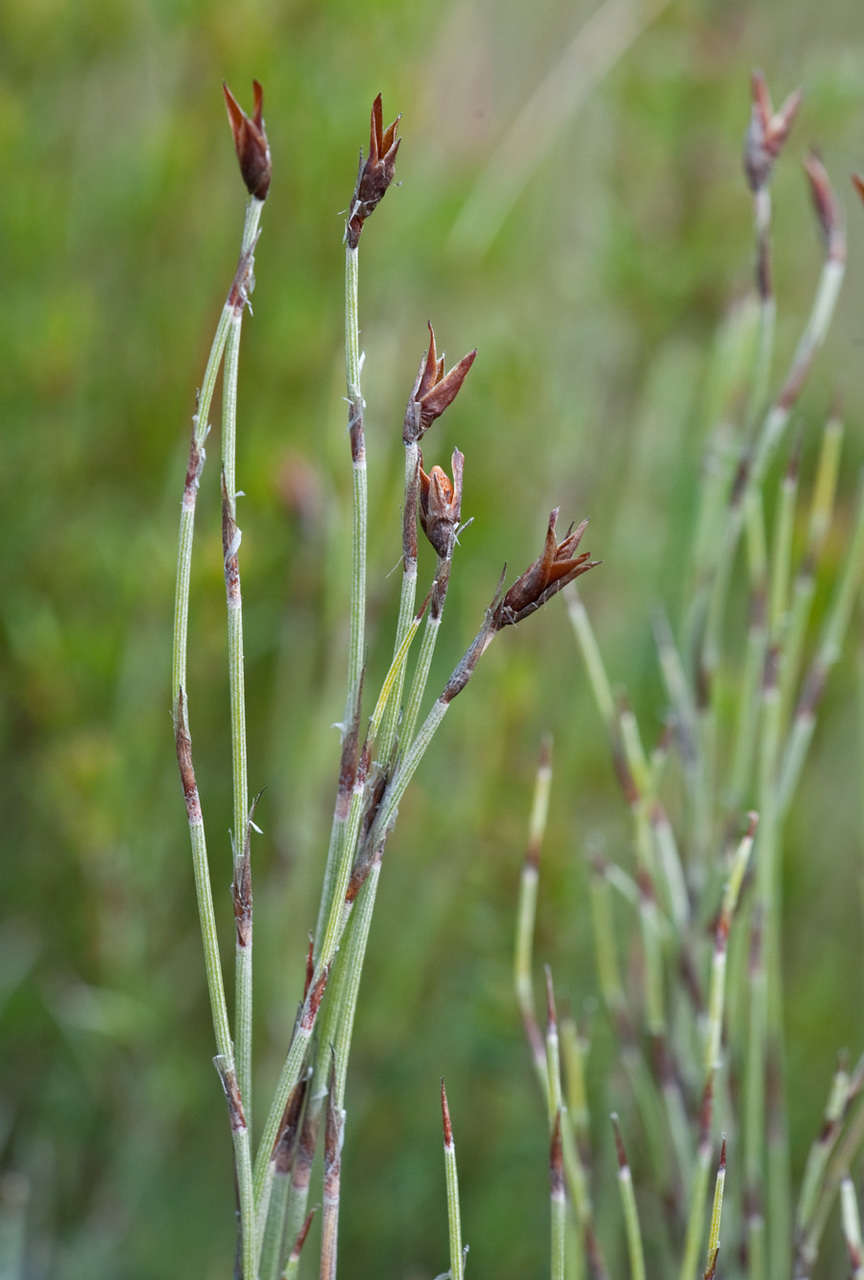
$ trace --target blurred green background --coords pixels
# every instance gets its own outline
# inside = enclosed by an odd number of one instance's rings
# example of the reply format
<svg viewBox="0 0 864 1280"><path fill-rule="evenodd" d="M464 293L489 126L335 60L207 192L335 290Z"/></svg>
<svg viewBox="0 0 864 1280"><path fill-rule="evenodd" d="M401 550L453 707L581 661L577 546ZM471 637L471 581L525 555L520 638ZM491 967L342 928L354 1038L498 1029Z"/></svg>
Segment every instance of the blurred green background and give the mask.
<svg viewBox="0 0 864 1280"><path fill-rule="evenodd" d="M706 420L701 412L707 359L727 307L750 290L751 206L739 169L751 66L762 65L777 99L802 83L806 104L775 178L779 373L794 346L818 275L820 252L798 159L816 140L848 211L851 267L835 326L795 419L805 428L805 466L829 403L842 394L848 426L835 557L863 459L864 211L855 205L847 174L864 166L863 24L858 0L687 3L603 5L602 39L549 85L547 79L596 1L445 0L441 5L249 0L5 0L0 48L3 412L2 772L5 860L0 956L3 1166L27 1182L27 1277L227 1276L233 1255L230 1149L212 1051L187 839L170 733L168 671L177 515L194 393L235 260L244 204L219 86L224 77L245 106L260 78L275 170L257 257L257 287L241 358L239 442L251 786L266 786L256 844L256 1052L260 1106L290 1034L332 805L345 661L350 482L343 400L341 228L375 91L383 91L385 120L403 111L399 179L362 237L360 272L371 501L372 672L384 669L398 592L401 416L430 319L451 359L476 344L480 355L462 397L428 440L426 463L466 452L465 512L476 520L462 541L432 685L438 685L472 634L504 560L519 569L537 554L549 507L592 521L586 545L605 562L584 587L613 679L627 685L650 740L660 728L664 702L652 650L650 611L659 600L678 618ZM536 950L579 1015L596 993L581 854L585 833L599 829L624 860L627 819L563 607L559 602L497 643L451 714L406 801L387 858L356 1028L343 1181L345 1274L430 1277L446 1269L446 1228L437 1090L445 1074L456 1129L471 1272L510 1277L543 1273L547 1248L546 1133L510 991L513 911L539 737L555 735L556 771ZM836 669L785 847L788 1020L795 1171L818 1124L836 1048L860 1048L859 798L854 655ZM217 476L211 457L202 484L191 615L190 688L197 760L222 923L229 937L230 790ZM544 82L549 94L531 131L504 146L519 111ZM618 1081L613 1073L592 1098L600 1149ZM636 38L603 72L603 32L616 43L628 22ZM615 1203L600 1210L612 1236L619 1230Z"/></svg>

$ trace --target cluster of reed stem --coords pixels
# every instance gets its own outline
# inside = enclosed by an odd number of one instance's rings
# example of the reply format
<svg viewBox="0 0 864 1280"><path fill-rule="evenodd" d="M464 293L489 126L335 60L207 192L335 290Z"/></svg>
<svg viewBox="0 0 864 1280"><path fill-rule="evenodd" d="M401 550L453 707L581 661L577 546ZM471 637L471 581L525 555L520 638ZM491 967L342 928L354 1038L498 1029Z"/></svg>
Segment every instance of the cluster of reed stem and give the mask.
<svg viewBox="0 0 864 1280"><path fill-rule="evenodd" d="M217 327L196 408L181 511L172 672L175 742L186 804L219 1075L226 1095L233 1146L239 1229L236 1274L243 1280L286 1280L296 1274L311 1218L308 1205L312 1164L323 1128L320 1277L336 1277L347 1074L358 995L385 848L403 795L454 699L468 683L478 662L499 631L521 621L593 565L586 552L576 554L585 524L556 539L557 510L550 514L542 554L505 592L500 582L476 635L425 716L421 715L460 530L464 456L454 450L450 476L439 466L423 471L420 441L457 396L477 353L472 351L447 372L432 334L410 394L402 430L405 460L401 591L392 660L370 715L364 716L366 654L367 468L359 320L359 245L362 228L389 188L399 147L398 119L384 129L380 94L372 107L369 153L361 163L345 226L345 352L349 442L353 475L352 565L346 698L337 788L316 927L307 958L305 982L293 1032L253 1153L253 912L251 838L255 803L250 804L246 746L242 605L236 496L236 420L238 357L243 317L254 282L254 258L262 209L270 187L270 153L261 113L262 93L255 83L253 115L247 116L225 88L226 102L240 167L249 196L237 270ZM193 763L187 679L187 632L194 521L214 390L222 369L221 479L234 815L232 843L235 932L235 1008L229 1018L202 812ZM464 1265L452 1130L442 1084L451 1277L460 1280ZM417 609L417 522L436 551L436 570L426 598ZM408 654L422 623L421 649L408 681Z"/></svg>
<svg viewBox="0 0 864 1280"><path fill-rule="evenodd" d="M751 344L750 386L734 452L725 444L705 471L693 543L692 579L680 642L662 614L656 621L658 659L669 707L667 729L651 753L627 699L615 697L586 607L573 586L566 593L570 617L632 819L632 872L593 848L588 865L597 977L630 1089L613 1097L625 1120L614 1119L626 1249L633 1280L644 1277L649 1245L659 1274L714 1277L720 1250L720 1213L724 1204L725 1273L757 1280L810 1277L828 1214L840 1193L852 1268L862 1267L856 1198L845 1177L864 1139L864 1100L858 1105L864 1060L851 1072L840 1066L797 1201L793 1198L785 1092L787 1081L784 1049L781 932L783 832L808 751L825 682L842 649L864 564L864 488L860 488L847 529L845 553L812 654L806 655L813 597L834 512L843 429L834 409L824 427L800 559L795 561L800 446L793 446L773 497L772 468L833 314L845 267L844 224L826 172L813 153L804 162L825 253L810 315L778 392L770 396L776 309L771 262L771 172L799 108L798 93L774 112L763 78L757 72L744 162L754 202L756 306L739 309L733 321ZM569 1275L607 1275L591 1191L597 1177L585 1115L585 1035L568 1022L567 1083L574 1113L548 1111L561 1140L567 1190ZM549 1109L558 1097L557 1054L541 1037L534 1013L532 955L541 844L550 776L548 748L543 750L519 897L515 958L515 991L534 1065ZM644 1235L621 1130L640 1128L647 1153L643 1174L668 1208L665 1221ZM750 620L743 659L729 642L737 578L746 559ZM634 918L639 942L623 978L616 898ZM764 509L770 497L775 509L769 537ZM713 1208L708 1205L712 1166L715 1185ZM726 1183L727 1141L732 1179Z"/></svg>

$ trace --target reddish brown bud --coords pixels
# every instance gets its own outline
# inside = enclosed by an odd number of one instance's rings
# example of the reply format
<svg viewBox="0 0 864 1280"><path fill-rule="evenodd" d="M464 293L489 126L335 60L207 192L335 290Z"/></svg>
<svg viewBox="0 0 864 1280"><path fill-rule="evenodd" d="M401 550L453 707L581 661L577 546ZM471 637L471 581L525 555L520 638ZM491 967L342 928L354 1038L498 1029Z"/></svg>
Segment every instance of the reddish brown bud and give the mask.
<svg viewBox="0 0 864 1280"><path fill-rule="evenodd" d="M758 70L753 72L751 79L752 105L750 122L745 140L744 157L744 168L751 190L758 191L769 181L774 163L788 136L800 106L802 95L799 89L789 95L778 111L774 112L771 99L763 74Z"/></svg>
<svg viewBox="0 0 864 1280"><path fill-rule="evenodd" d="M599 563L590 560L589 552L574 556L588 522L583 520L575 529L572 525L561 543L556 543L555 532L559 509L555 508L550 514L548 523L544 549L541 555L510 587L497 609L495 621L498 629L519 622L539 608L566 585Z"/></svg>
<svg viewBox="0 0 864 1280"><path fill-rule="evenodd" d="M385 194L393 179L396 157L401 140L395 132L402 115L398 116L387 129L383 129L382 99L380 92L374 100L371 113L369 154L364 164L361 157L361 165L347 222L346 237L349 247L353 249L357 247L364 222L369 217Z"/></svg>
<svg viewBox="0 0 864 1280"><path fill-rule="evenodd" d="M812 201L824 240L828 257L840 262L845 261L846 252L845 235L842 216L826 170L816 151L811 151L803 162L810 185Z"/></svg>
<svg viewBox="0 0 864 1280"><path fill-rule="evenodd" d="M271 157L262 116L263 90L256 79L253 83L253 113L251 118L243 111L224 82L223 89L229 120L233 134L242 177L250 195L261 201L266 200L271 180Z"/></svg>
<svg viewBox="0 0 864 1280"><path fill-rule="evenodd" d="M444 1079L442 1076L440 1093L442 1114L442 1120L444 1144L447 1149L453 1147L453 1136L451 1120Z"/></svg>
<svg viewBox="0 0 864 1280"><path fill-rule="evenodd" d="M864 200L864 177L856 174L852 176L852 182L863 202Z"/></svg>
<svg viewBox="0 0 864 1280"><path fill-rule="evenodd" d="M442 415L456 397L476 357L476 348L467 354L445 375L443 356L438 357L434 332L430 323L429 327L430 339L427 355L421 363L406 410L403 427L403 439L406 444L419 441L435 420Z"/></svg>
<svg viewBox="0 0 864 1280"><path fill-rule="evenodd" d="M432 546L441 557L448 558L452 553L455 534L459 524L461 510L464 455L456 448L451 457L453 476L452 482L441 467L433 466L428 474L420 467L420 520L423 530Z"/></svg>

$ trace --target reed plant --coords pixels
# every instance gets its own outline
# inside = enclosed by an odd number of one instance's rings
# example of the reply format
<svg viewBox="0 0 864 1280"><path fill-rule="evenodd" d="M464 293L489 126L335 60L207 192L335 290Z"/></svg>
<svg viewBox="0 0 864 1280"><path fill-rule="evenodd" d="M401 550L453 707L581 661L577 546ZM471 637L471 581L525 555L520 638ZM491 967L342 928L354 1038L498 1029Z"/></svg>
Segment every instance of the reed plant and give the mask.
<svg viewBox="0 0 864 1280"><path fill-rule="evenodd" d="M453 450L449 473L438 464L425 471L422 447L427 433L460 392L477 354L472 350L447 371L432 329L409 396L401 430L405 474L401 533L401 590L390 666L374 699L367 687L367 462L359 316L359 249L363 228L393 182L399 145L399 116L385 129L380 94L372 105L368 153L362 159L345 221L345 342L347 433L354 482L347 680L335 800L316 925L297 985L298 1013L268 1105L253 1112L253 838L257 800L250 799L246 744L243 632L236 466L238 359L243 321L255 283L255 255L271 174L270 152L262 112L262 87L255 81L252 114L245 114L226 86L225 101L248 200L237 267L218 323L196 403L181 509L175 604L172 679L174 735L188 822L218 1071L227 1103L237 1201L236 1275L242 1280L275 1280L296 1275L310 1224L311 1164L323 1144L319 1275L330 1280L337 1274L342 1150L346 1132L346 1088L355 1012L384 854L405 792L453 701L468 684L480 659L499 632L522 621L595 564L579 547L586 522L557 537L557 508L550 513L540 556L505 590L503 572L474 638L423 716L427 686L461 530L464 456ZM234 814L231 844L235 974L233 1010L229 1009L201 800L194 767L187 672L189 594L196 508L210 430L210 412L221 370L221 494ZM464 1266L452 1126L442 1084L451 1277L460 1280ZM553 1127L553 1199L559 1272L563 1275L563 1197L556 1146ZM418 525L436 553L435 572L418 607ZM413 642L423 629L415 663L410 661Z"/></svg>
<svg viewBox="0 0 864 1280"><path fill-rule="evenodd" d="M659 610L654 623L659 674L669 711L655 746L606 671L603 642L575 585L565 592L570 619L632 822L631 849L622 857L608 855L598 835L585 844L601 1020L594 1020L597 1039L611 1037L620 1069L605 1075L601 1097L585 1092L589 1028L568 1019L564 1106L557 1080L557 1050L541 1040L534 1010L533 950L543 834L550 783L550 747L543 745L518 900L514 974L516 999L546 1109L553 1107L566 1172L569 1275L652 1274L777 1280L814 1275L826 1226L836 1204L853 1274L862 1268L857 1194L849 1174L864 1142L864 1057L851 1068L841 1054L822 1119L798 1187L791 1176L787 1094L809 1086L789 1076L784 1034L782 858L784 837L828 676L844 645L864 566L864 485L846 510L836 503L843 428L836 405L827 412L807 508L799 502L801 439L786 440L816 355L827 335L845 270L844 220L825 168L814 152L803 163L824 249L812 309L785 375L774 392L775 297L772 264L771 176L802 102L795 92L775 111L762 74L755 73L744 158L755 228L755 299L738 307L729 323L735 345L748 351L746 387L723 364L713 371L713 399L722 427L710 441L693 529L690 583L677 630ZM622 1212L611 1230L593 1206L610 1198L602 1147L588 1120L590 1106L612 1114ZM846 547L833 581L824 571L824 548L831 529ZM819 623L812 612L817 583L829 600ZM625 1144L632 1135L643 1154L632 1171Z"/></svg>

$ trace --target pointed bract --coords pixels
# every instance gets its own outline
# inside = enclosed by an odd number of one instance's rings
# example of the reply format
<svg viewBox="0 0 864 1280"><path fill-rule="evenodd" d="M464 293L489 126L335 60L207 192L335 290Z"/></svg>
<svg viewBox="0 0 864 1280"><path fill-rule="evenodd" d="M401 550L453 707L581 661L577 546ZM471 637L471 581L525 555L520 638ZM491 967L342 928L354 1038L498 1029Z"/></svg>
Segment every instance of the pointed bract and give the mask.
<svg viewBox="0 0 864 1280"><path fill-rule="evenodd" d="M810 186L812 201L825 243L828 257L841 262L845 260L846 249L843 219L826 170L820 157L815 151L810 151L803 162Z"/></svg>
<svg viewBox="0 0 864 1280"><path fill-rule="evenodd" d="M261 201L266 200L271 180L271 157L262 116L263 89L256 79L253 83L253 112L251 119L240 107L227 85L223 81L223 91L234 140L242 177L250 195Z"/></svg>
<svg viewBox="0 0 864 1280"><path fill-rule="evenodd" d="M380 92L374 100L371 111L369 155L361 166L351 204L346 229L346 239L352 249L357 247L364 222L369 217L385 194L394 177L395 162L401 139L396 136L396 129L402 115L397 116L387 130L383 129L382 99Z"/></svg>
<svg viewBox="0 0 864 1280"><path fill-rule="evenodd" d="M752 105L750 121L745 140L744 155L744 168L751 190L758 191L769 181L774 164L790 132L801 103L802 95L800 88L789 95L777 112L774 111L770 95L762 71L755 70L751 78Z"/></svg>
<svg viewBox="0 0 864 1280"><path fill-rule="evenodd" d="M571 529L560 543L556 543L555 528L559 512L557 507L550 513L543 552L539 558L512 584L497 609L496 620L498 628L517 623L539 608L567 584L599 563L590 560L590 553L575 554L587 524L587 519Z"/></svg>
<svg viewBox="0 0 864 1280"><path fill-rule="evenodd" d="M452 553L455 534L460 520L461 510L464 455L456 448L451 459L453 478L452 482L441 467L433 466L428 474L420 467L420 520L423 530L432 546L440 556L447 557Z"/></svg>
<svg viewBox="0 0 864 1280"><path fill-rule="evenodd" d="M435 420L443 414L456 397L477 355L476 348L469 352L445 374L444 358L437 355L434 329L429 324L430 341L427 353L421 362L406 410L403 427L403 441L407 444L419 441Z"/></svg>

